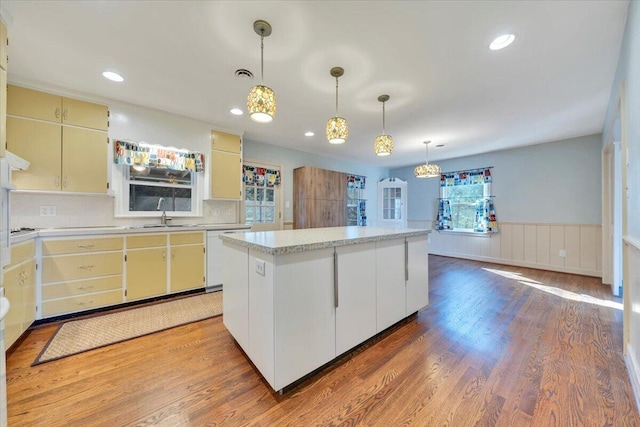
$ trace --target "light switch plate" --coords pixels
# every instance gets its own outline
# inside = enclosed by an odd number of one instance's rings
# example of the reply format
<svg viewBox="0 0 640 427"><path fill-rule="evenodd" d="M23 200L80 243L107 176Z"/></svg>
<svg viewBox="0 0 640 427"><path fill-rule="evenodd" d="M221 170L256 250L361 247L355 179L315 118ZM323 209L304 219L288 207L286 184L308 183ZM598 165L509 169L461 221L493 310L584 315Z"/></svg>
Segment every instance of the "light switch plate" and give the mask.
<svg viewBox="0 0 640 427"><path fill-rule="evenodd" d="M559 256L562 257L566 257L566 250L562 249L560 250L559 251Z"/></svg>

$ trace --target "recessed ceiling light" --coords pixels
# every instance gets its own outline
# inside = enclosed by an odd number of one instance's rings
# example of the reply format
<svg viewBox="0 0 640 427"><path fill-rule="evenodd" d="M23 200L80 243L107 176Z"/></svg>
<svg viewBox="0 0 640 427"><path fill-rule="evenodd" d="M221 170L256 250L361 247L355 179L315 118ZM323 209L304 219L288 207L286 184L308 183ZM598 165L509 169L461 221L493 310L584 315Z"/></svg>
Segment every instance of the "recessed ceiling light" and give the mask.
<svg viewBox="0 0 640 427"><path fill-rule="evenodd" d="M104 71L102 74L104 77L112 81L117 82L123 82L124 78L119 74L115 72L109 71Z"/></svg>
<svg viewBox="0 0 640 427"><path fill-rule="evenodd" d="M232 108L230 111L231 114L236 115L243 115L243 111L241 109L237 108Z"/></svg>
<svg viewBox="0 0 640 427"><path fill-rule="evenodd" d="M306 133L305 131L305 136L309 137L314 136L314 132L308 131Z"/></svg>
<svg viewBox="0 0 640 427"><path fill-rule="evenodd" d="M492 50L499 50L504 48L511 44L515 39L515 35L513 34L504 34L494 39L488 47Z"/></svg>

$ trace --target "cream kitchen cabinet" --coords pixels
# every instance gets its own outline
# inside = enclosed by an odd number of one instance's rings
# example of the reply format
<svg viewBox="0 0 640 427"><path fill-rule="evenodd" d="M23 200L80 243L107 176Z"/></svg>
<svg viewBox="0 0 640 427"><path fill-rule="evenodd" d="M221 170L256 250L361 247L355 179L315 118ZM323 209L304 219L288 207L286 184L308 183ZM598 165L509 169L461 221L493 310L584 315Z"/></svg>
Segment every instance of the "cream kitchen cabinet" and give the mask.
<svg viewBox="0 0 640 427"><path fill-rule="evenodd" d="M5 319L5 339L6 347L9 348L33 322L36 317L36 294L35 290L36 280L35 242L31 241L11 246L11 263L4 268L3 275L3 285L5 289L5 294L12 306Z"/></svg>
<svg viewBox="0 0 640 427"><path fill-rule="evenodd" d="M210 198L215 199L241 200L242 196L242 148L240 136L212 130L211 135L210 172Z"/></svg>
<svg viewBox="0 0 640 427"><path fill-rule="evenodd" d="M7 149L32 163L27 171L14 171L12 178L18 189L100 193L106 193L108 189L107 160L108 140L107 133L72 127L63 127L57 124L42 122L11 116L7 118Z"/></svg>
<svg viewBox="0 0 640 427"><path fill-rule="evenodd" d="M25 171L14 171L12 178L18 189L26 190L58 191L92 193L106 193L109 187L108 180L108 156L109 142L107 134L107 107L15 86L9 85L7 95L7 114L6 145L8 150L31 162L30 168Z"/></svg>
<svg viewBox="0 0 640 427"><path fill-rule="evenodd" d="M108 118L109 114L107 106L51 94L13 85L8 85L8 94L7 114L22 117L75 126L103 131L108 131Z"/></svg>
<svg viewBox="0 0 640 427"><path fill-rule="evenodd" d="M8 67L8 32L6 26L0 18L0 67L6 71Z"/></svg>
<svg viewBox="0 0 640 427"><path fill-rule="evenodd" d="M167 233L150 235L146 234L126 236L126 297L127 301L133 301L163 295L167 293Z"/></svg>
<svg viewBox="0 0 640 427"><path fill-rule="evenodd" d="M170 247L170 291L173 293L193 289L205 287L205 253L204 232L194 232L192 233L172 233L169 235Z"/></svg>
<svg viewBox="0 0 640 427"><path fill-rule="evenodd" d="M41 277L42 317L48 317L77 312L117 304L123 301L122 291L123 263L123 237L96 237L90 236L85 238L57 239L43 239L42 244L42 273Z"/></svg>
<svg viewBox="0 0 640 427"><path fill-rule="evenodd" d="M8 48L8 37L7 28L0 18L0 157L5 157L6 139L6 120L7 98L7 80L8 60L8 56L7 52Z"/></svg>

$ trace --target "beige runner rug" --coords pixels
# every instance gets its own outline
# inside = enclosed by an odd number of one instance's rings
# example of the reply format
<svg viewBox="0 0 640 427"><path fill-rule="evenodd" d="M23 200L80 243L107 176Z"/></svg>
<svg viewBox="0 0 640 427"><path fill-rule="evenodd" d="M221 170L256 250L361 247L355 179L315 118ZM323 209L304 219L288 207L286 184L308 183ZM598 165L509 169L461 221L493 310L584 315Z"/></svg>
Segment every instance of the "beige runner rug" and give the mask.
<svg viewBox="0 0 640 427"><path fill-rule="evenodd" d="M32 366L145 335L216 316L222 314L222 291L218 291L151 305L98 316L86 319L73 320L63 323L45 346L34 362Z"/></svg>

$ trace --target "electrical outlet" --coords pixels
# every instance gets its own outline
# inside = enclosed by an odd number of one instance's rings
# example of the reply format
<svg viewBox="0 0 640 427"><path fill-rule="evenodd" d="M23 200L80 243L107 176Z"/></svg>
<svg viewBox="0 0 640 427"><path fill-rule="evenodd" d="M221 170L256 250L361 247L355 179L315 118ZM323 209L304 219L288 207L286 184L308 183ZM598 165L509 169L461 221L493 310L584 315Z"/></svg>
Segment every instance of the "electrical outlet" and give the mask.
<svg viewBox="0 0 640 427"><path fill-rule="evenodd" d="M559 256L564 258L565 256L566 258L566 250L562 249L560 250L559 251Z"/></svg>
<svg viewBox="0 0 640 427"><path fill-rule="evenodd" d="M56 206L40 206L40 216L56 216L57 214L56 210Z"/></svg>
<svg viewBox="0 0 640 427"><path fill-rule="evenodd" d="M265 262L264 260L256 259L255 270L257 274L264 276L265 274Z"/></svg>

